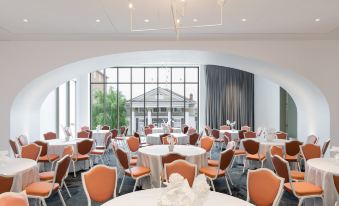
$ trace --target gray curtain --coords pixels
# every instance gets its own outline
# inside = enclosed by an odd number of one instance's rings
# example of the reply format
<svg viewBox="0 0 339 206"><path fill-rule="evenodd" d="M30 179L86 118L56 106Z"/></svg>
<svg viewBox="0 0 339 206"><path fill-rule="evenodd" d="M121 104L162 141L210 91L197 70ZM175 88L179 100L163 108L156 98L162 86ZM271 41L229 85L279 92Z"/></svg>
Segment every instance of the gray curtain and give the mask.
<svg viewBox="0 0 339 206"><path fill-rule="evenodd" d="M236 128L240 129L240 126L247 125L253 128L254 122L254 74L230 68L212 65L206 65L206 123L212 128L219 129L220 125L224 125L228 120L237 122Z"/></svg>

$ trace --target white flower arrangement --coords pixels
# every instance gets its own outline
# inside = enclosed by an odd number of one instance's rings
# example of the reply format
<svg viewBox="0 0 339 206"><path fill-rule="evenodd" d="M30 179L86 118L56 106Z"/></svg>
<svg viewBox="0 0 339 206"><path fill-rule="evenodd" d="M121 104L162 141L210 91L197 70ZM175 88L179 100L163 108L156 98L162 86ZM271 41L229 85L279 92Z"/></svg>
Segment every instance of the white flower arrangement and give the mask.
<svg viewBox="0 0 339 206"><path fill-rule="evenodd" d="M169 182L164 190L164 191L158 201L158 206L202 206L206 200L210 191L210 187L207 183L205 175L200 175L196 177L194 182L192 188L190 188L188 181L178 174L174 172L169 178Z"/></svg>

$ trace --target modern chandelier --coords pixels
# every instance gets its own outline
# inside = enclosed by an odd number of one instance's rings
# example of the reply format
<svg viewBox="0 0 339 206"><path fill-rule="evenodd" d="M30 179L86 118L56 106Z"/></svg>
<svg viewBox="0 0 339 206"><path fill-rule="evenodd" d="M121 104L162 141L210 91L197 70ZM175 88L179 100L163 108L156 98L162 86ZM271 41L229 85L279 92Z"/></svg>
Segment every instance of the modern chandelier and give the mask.
<svg viewBox="0 0 339 206"><path fill-rule="evenodd" d="M133 3L133 0L129 0L129 4L128 5L130 13L130 28L131 32L142 32L149 31L170 30L174 30L176 34L177 39L179 39L180 30L184 29L193 28L214 27L223 25L223 10L225 3L226 0L205 0L208 1L215 1L216 5L220 7L220 21L213 24L202 24L186 25L183 21L183 19L185 15L185 11L187 4L192 3L192 4L197 3L193 1L189 2L191 0L167 0L170 1L170 9L172 17L173 26L169 27L150 28L136 29L134 24L134 20L135 18L134 14L137 9Z"/></svg>

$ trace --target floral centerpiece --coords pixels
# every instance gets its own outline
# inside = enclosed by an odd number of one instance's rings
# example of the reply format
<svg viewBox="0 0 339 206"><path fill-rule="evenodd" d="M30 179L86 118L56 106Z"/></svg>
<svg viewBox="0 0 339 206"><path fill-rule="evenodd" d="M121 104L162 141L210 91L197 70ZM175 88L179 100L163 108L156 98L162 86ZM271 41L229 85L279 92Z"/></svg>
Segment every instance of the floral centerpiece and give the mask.
<svg viewBox="0 0 339 206"><path fill-rule="evenodd" d="M158 206L202 206L206 200L210 191L210 186L207 184L205 175L200 175L196 177L194 182L192 188L190 188L188 181L178 174L174 172L169 178L169 182L164 190L164 191L158 201Z"/></svg>
<svg viewBox="0 0 339 206"><path fill-rule="evenodd" d="M163 129L165 134L166 133L167 134L168 133L169 134L171 130L171 122L173 121L170 120L166 122L163 120L163 124L162 122L161 126Z"/></svg>
<svg viewBox="0 0 339 206"><path fill-rule="evenodd" d="M229 120L227 120L226 123L226 125L230 126L232 131L234 130L236 123L236 121L232 122Z"/></svg>
<svg viewBox="0 0 339 206"><path fill-rule="evenodd" d="M102 126L103 125L97 125L96 130L98 132L101 130Z"/></svg>
<svg viewBox="0 0 339 206"><path fill-rule="evenodd" d="M166 137L168 144L169 142L168 148L169 146L169 152L173 152L174 148L175 142L173 135L169 135Z"/></svg>

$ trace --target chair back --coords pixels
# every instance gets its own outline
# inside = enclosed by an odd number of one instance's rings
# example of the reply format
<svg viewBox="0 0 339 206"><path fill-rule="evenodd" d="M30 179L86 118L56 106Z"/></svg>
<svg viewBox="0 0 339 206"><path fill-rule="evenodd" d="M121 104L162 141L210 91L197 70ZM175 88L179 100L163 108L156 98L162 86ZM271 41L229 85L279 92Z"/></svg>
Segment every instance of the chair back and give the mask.
<svg viewBox="0 0 339 206"><path fill-rule="evenodd" d="M127 126L124 133L124 136L127 136L129 128Z"/></svg>
<svg viewBox="0 0 339 206"><path fill-rule="evenodd" d="M93 133L91 130L83 130L89 133L89 138L92 139Z"/></svg>
<svg viewBox="0 0 339 206"><path fill-rule="evenodd" d="M287 155L294 156L298 155L300 152L300 145L302 145L302 142L301 142L297 140L291 140L293 141L289 141L285 143L285 151Z"/></svg>
<svg viewBox="0 0 339 206"><path fill-rule="evenodd" d="M113 139L117 137L118 135L118 130L116 129L114 129L110 131L112 135L112 137Z"/></svg>
<svg viewBox="0 0 339 206"><path fill-rule="evenodd" d="M128 156L126 152L122 149L120 148L116 148L116 155L119 162L123 169L129 169L129 165Z"/></svg>
<svg viewBox="0 0 339 206"><path fill-rule="evenodd" d="M84 130L85 131L81 131L77 133L77 138L90 138L90 133L89 132Z"/></svg>
<svg viewBox="0 0 339 206"><path fill-rule="evenodd" d="M169 145L169 143L167 139L167 137L168 135L164 136L162 138L162 144L167 145ZM178 144L178 138L177 138L173 136L174 144Z"/></svg>
<svg viewBox="0 0 339 206"><path fill-rule="evenodd" d="M112 137L112 133L111 132L107 132L105 135L104 144L106 150L109 149L109 146L111 142Z"/></svg>
<svg viewBox="0 0 339 206"><path fill-rule="evenodd" d="M250 131L248 132L244 132L244 138L256 138L257 136L256 132L252 132Z"/></svg>
<svg viewBox="0 0 339 206"><path fill-rule="evenodd" d="M87 199L88 202L94 201L97 203L103 203L111 199L116 197L116 190L118 178L117 172L117 168L115 167L109 167L105 165L98 165L87 171L89 172L82 173L82 180L83 186Z"/></svg>
<svg viewBox="0 0 339 206"><path fill-rule="evenodd" d="M180 159L181 160L185 160L186 158L186 157L178 153L175 153L171 152L173 153L169 153L165 155L164 154L161 158L163 167L166 163L167 164Z"/></svg>
<svg viewBox="0 0 339 206"><path fill-rule="evenodd" d="M120 129L120 134L123 135L124 135L126 128L127 127L122 126Z"/></svg>
<svg viewBox="0 0 339 206"><path fill-rule="evenodd" d="M28 144L28 141L26 136L24 135L20 135L17 139L20 146L24 146Z"/></svg>
<svg viewBox="0 0 339 206"><path fill-rule="evenodd" d="M317 144L318 140L318 137L314 135L309 135L307 138L306 142L304 143L307 144Z"/></svg>
<svg viewBox="0 0 339 206"><path fill-rule="evenodd" d="M196 128L190 127L188 130L187 134L190 135L198 132L196 131L198 130L194 129Z"/></svg>
<svg viewBox="0 0 339 206"><path fill-rule="evenodd" d="M31 160L37 161L40 155L42 147L34 143L32 143L25 146L22 146L21 155L22 158L33 159Z"/></svg>
<svg viewBox="0 0 339 206"><path fill-rule="evenodd" d="M284 182L286 183L290 182L289 166L288 162L281 157L277 155L274 155L272 158L272 162L275 170L278 175L283 178L284 178Z"/></svg>
<svg viewBox="0 0 339 206"><path fill-rule="evenodd" d="M86 126L82 126L80 130L82 131L89 130L90 130L90 127Z"/></svg>
<svg viewBox="0 0 339 206"><path fill-rule="evenodd" d="M9 138L9 143L13 152L14 156L17 157L19 156L19 153L16 142L14 140L10 139Z"/></svg>
<svg viewBox="0 0 339 206"><path fill-rule="evenodd" d="M85 139L79 142L77 142L77 150L78 154L85 155L90 153L92 149L93 145L93 140L89 139Z"/></svg>
<svg viewBox="0 0 339 206"><path fill-rule="evenodd" d="M103 125L101 129L102 130L110 130L110 126L106 125Z"/></svg>
<svg viewBox="0 0 339 206"><path fill-rule="evenodd" d="M131 137L130 137L126 140L128 147L131 152L137 152L139 148L140 145L139 138L133 136Z"/></svg>
<svg viewBox="0 0 339 206"><path fill-rule="evenodd" d="M307 144L305 145L301 145L300 147L301 153L305 161L310 160L308 159L320 158L322 156L321 151L321 147L317 145L311 144Z"/></svg>
<svg viewBox="0 0 339 206"><path fill-rule="evenodd" d="M14 176L0 175L0 194L7 192L10 192L12 188L14 180Z"/></svg>
<svg viewBox="0 0 339 206"><path fill-rule="evenodd" d="M247 132L250 132L251 131L251 127L244 125L246 126L241 126L241 130L243 130Z"/></svg>
<svg viewBox="0 0 339 206"><path fill-rule="evenodd" d="M334 183L338 196L339 194L339 175L334 175L333 178ZM339 199L339 196L338 197Z"/></svg>
<svg viewBox="0 0 339 206"><path fill-rule="evenodd" d="M244 133L247 131L243 130L239 130L238 133L238 135L240 140L245 138Z"/></svg>
<svg viewBox="0 0 339 206"><path fill-rule="evenodd" d="M200 141L200 144L201 148L205 149L207 153L210 152L213 146L214 140L213 138L206 136L204 137L202 137Z"/></svg>
<svg viewBox="0 0 339 206"><path fill-rule="evenodd" d="M72 157L74 153L73 146L72 145L68 145L65 147L64 148L62 156L63 157L67 155L70 155L68 156Z"/></svg>
<svg viewBox="0 0 339 206"><path fill-rule="evenodd" d="M279 156L283 158L284 153L282 147L278 146L272 146L270 150L270 154L272 158L275 154L276 155Z"/></svg>
<svg viewBox="0 0 339 206"><path fill-rule="evenodd" d="M230 130L230 126L228 125L221 125L220 128L220 130Z"/></svg>
<svg viewBox="0 0 339 206"><path fill-rule="evenodd" d="M203 129L205 130L205 134L206 136L210 136L211 134L210 133L211 129L207 126Z"/></svg>
<svg viewBox="0 0 339 206"><path fill-rule="evenodd" d="M152 128L148 127L145 127L144 132L145 136L146 136L150 134L152 134Z"/></svg>
<svg viewBox="0 0 339 206"><path fill-rule="evenodd" d="M197 133L192 133L194 134L190 134L189 137L189 144L192 145L196 145L199 138L199 134Z"/></svg>
<svg viewBox="0 0 339 206"><path fill-rule="evenodd" d="M61 159L57 161L56 165L55 172L54 182L60 184L58 185L63 185L64 180L67 176L68 175L69 167L71 161L71 157L68 155L65 156L61 158Z"/></svg>
<svg viewBox="0 0 339 206"><path fill-rule="evenodd" d="M43 141L37 140L39 141L35 141L34 143L40 146L41 146L41 148L40 157L44 156L48 154L48 143Z"/></svg>
<svg viewBox="0 0 339 206"><path fill-rule="evenodd" d="M233 162L234 154L234 150L232 149L228 149L220 153L220 163L219 168L222 170L226 170L230 165L231 167L232 160Z"/></svg>
<svg viewBox="0 0 339 206"><path fill-rule="evenodd" d="M216 129L213 129L211 133L212 133L212 136L216 139L218 139L220 136L220 131Z"/></svg>
<svg viewBox="0 0 339 206"><path fill-rule="evenodd" d="M322 155L324 156L329 146L330 142L330 138L329 138L323 143L322 150Z"/></svg>
<svg viewBox="0 0 339 206"><path fill-rule="evenodd" d="M260 143L254 140L250 139L246 139L242 141L244 148L246 152L252 155L258 154L260 147Z"/></svg>
<svg viewBox="0 0 339 206"><path fill-rule="evenodd" d="M185 134L188 132L189 127L187 125L183 125L182 129L182 133Z"/></svg>
<svg viewBox="0 0 339 206"><path fill-rule="evenodd" d="M57 138L57 134L53 132L48 132L43 135L45 140L49 140L56 139Z"/></svg>
<svg viewBox="0 0 339 206"><path fill-rule="evenodd" d="M24 192L20 193L11 192L8 192L0 194L0 206L29 206L29 204L27 196Z"/></svg>
<svg viewBox="0 0 339 206"><path fill-rule="evenodd" d="M226 146L227 144L227 142L232 141L232 134L228 132L225 132L223 136L225 141L226 141Z"/></svg>
<svg viewBox="0 0 339 206"><path fill-rule="evenodd" d="M277 132L276 134L276 138L279 139L285 139L286 140L288 136L288 134L283 132Z"/></svg>
<svg viewBox="0 0 339 206"><path fill-rule="evenodd" d="M175 160L174 162L168 163L164 165L166 181L169 182L169 178L173 173L177 173L184 177L188 182L191 188L192 186L197 173L197 166L194 164L192 164L184 160Z"/></svg>
<svg viewBox="0 0 339 206"><path fill-rule="evenodd" d="M134 132L134 135L132 136L139 138L140 138L140 134L138 132Z"/></svg>
<svg viewBox="0 0 339 206"><path fill-rule="evenodd" d="M251 170L248 172L247 181L247 200L253 203L257 206L276 206L279 204L283 191L284 179L273 173L272 171L265 168L261 168L263 169Z"/></svg>

